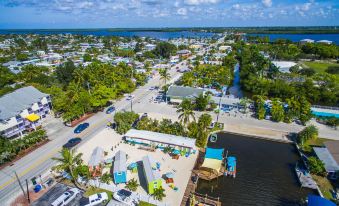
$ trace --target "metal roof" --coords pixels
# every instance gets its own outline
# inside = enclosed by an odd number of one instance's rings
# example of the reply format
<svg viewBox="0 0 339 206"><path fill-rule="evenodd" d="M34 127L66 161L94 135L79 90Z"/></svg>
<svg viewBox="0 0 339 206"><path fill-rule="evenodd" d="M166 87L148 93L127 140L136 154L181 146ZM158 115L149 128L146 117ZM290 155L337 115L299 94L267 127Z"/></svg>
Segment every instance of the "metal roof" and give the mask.
<svg viewBox="0 0 339 206"><path fill-rule="evenodd" d="M147 155L142 158L144 170L145 172L146 179L148 183L157 180L161 178L161 177L160 173L156 170L151 169L153 168L156 163L154 159L151 156Z"/></svg>
<svg viewBox="0 0 339 206"><path fill-rule="evenodd" d="M124 136L132 138L147 140L154 142L162 143L166 144L179 146L181 147L194 148L195 146L195 142L196 140L191 138L180 136L173 135L148 131L144 130L142 130L130 129Z"/></svg>
<svg viewBox="0 0 339 206"><path fill-rule="evenodd" d="M204 93L204 89L200 88L187 87L179 86L170 86L166 95L166 96L174 98L191 98L199 96L199 95Z"/></svg>
<svg viewBox="0 0 339 206"><path fill-rule="evenodd" d="M32 106L32 104L39 102L43 97L46 97L50 95L41 92L32 86L28 86L28 87L21 88L14 91L1 97L0 98L0 120L6 120L10 118L18 115L24 110Z"/></svg>
<svg viewBox="0 0 339 206"><path fill-rule="evenodd" d="M90 159L88 163L88 166L97 166L101 163L103 162L104 154L104 150L100 147L96 147L93 151Z"/></svg>
<svg viewBox="0 0 339 206"><path fill-rule="evenodd" d="M321 147L313 147L313 149L315 152L318 158L323 162L325 166L325 170L328 172L332 172L339 171L339 166L330 153L327 148Z"/></svg>
<svg viewBox="0 0 339 206"><path fill-rule="evenodd" d="M116 172L123 172L127 170L126 159L126 153L123 151L119 150L115 155L114 165L113 170L114 174Z"/></svg>
<svg viewBox="0 0 339 206"><path fill-rule="evenodd" d="M334 159L337 163L338 165L339 163L339 142L338 140L334 140L332 141L328 141L324 142L324 144Z"/></svg>

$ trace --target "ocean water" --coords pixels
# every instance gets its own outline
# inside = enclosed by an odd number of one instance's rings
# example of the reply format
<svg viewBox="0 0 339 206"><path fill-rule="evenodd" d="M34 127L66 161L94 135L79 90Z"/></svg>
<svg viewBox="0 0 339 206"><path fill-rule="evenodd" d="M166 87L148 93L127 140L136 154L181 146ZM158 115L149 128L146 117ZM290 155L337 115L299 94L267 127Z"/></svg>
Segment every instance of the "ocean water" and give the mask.
<svg viewBox="0 0 339 206"><path fill-rule="evenodd" d="M263 34L257 33L259 34L247 34L250 36L258 36L262 37L267 36L269 37L270 41L274 41L277 39L288 39L292 41L293 42L298 42L303 39L311 39L316 41L323 40L329 40L338 45L339 45L339 34Z"/></svg>
<svg viewBox="0 0 339 206"><path fill-rule="evenodd" d="M144 37L148 37L166 40L173 38L185 37L198 38L206 38L213 37L216 33L204 32L197 32L185 31L173 32L151 31L111 31L108 29L96 29L98 30L92 29L94 30L0 30L0 34L39 34L43 35L58 34L72 34L83 35L106 36L112 36L131 37L135 36Z"/></svg>
<svg viewBox="0 0 339 206"><path fill-rule="evenodd" d="M219 133L217 143L209 143L209 147L218 148L224 148L226 153L228 149L228 154L236 156L237 160L237 174L236 178L226 177L221 177L217 180L210 181L198 180L197 193L212 195L214 197L220 197L222 205L233 206L246 206L251 205L266 206L290 206L299 205L300 200L307 197L308 194L316 194L316 191L300 187L294 168L299 158L296 152L294 145L285 143L276 142L226 133Z"/></svg>

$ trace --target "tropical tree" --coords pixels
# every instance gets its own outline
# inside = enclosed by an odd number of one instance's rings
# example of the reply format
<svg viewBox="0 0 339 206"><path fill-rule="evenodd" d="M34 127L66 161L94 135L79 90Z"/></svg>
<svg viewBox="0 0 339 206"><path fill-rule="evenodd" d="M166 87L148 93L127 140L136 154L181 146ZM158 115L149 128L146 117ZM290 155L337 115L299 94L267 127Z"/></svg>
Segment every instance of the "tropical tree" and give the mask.
<svg viewBox="0 0 339 206"><path fill-rule="evenodd" d="M297 140L300 145L304 145L305 142L311 139L316 139L318 136L318 129L313 125L311 125L306 127L301 131L299 132L297 136Z"/></svg>
<svg viewBox="0 0 339 206"><path fill-rule="evenodd" d="M133 178L127 182L125 186L125 188L131 191L136 191L139 186L138 181L134 178Z"/></svg>
<svg viewBox="0 0 339 206"><path fill-rule="evenodd" d="M82 153L75 154L75 150L70 150L66 148L64 148L60 153L61 157L53 157L52 159L56 161L57 161L57 165L53 167L52 168L52 169L57 171L60 172L64 171L70 174L72 182L76 185L74 186L80 187L80 185L77 181L78 176L76 172L75 173L76 168L82 164L82 158L81 160L82 154Z"/></svg>
<svg viewBox="0 0 339 206"><path fill-rule="evenodd" d="M209 103L210 99L210 95L206 94L202 94L198 95L195 99L195 108L200 111L205 111Z"/></svg>
<svg viewBox="0 0 339 206"><path fill-rule="evenodd" d="M326 173L325 169L324 164L321 160L316 157L309 157L307 162L308 164L309 169L312 174L324 176L326 175Z"/></svg>
<svg viewBox="0 0 339 206"><path fill-rule="evenodd" d="M102 174L100 178L100 181L103 183L109 184L110 183L112 179L110 174L106 172L107 173Z"/></svg>
<svg viewBox="0 0 339 206"><path fill-rule="evenodd" d="M273 121L279 122L283 120L284 118L284 109L282 103L278 100L280 99L273 99L272 103L271 112L272 117Z"/></svg>
<svg viewBox="0 0 339 206"><path fill-rule="evenodd" d="M117 131L119 134L123 134L127 132L128 130L132 128L132 124L136 121L139 116L139 115L133 112L126 111L124 112L116 112L114 116L114 121L117 125Z"/></svg>
<svg viewBox="0 0 339 206"><path fill-rule="evenodd" d="M165 69L161 69L159 72L161 81L162 80L164 80L164 84L166 85L168 79L169 81L171 78L171 77L170 73L169 73L167 68L163 68Z"/></svg>
<svg viewBox="0 0 339 206"><path fill-rule="evenodd" d="M187 99L184 99L178 107L177 112L178 114L179 112L179 119L182 124L187 125L191 120L195 121L195 117L191 100Z"/></svg>
<svg viewBox="0 0 339 206"><path fill-rule="evenodd" d="M262 96L257 95L253 97L255 102L256 114L259 120L264 119L265 117L266 112L265 105L265 101L263 96Z"/></svg>
<svg viewBox="0 0 339 206"><path fill-rule="evenodd" d="M161 187L159 188L154 190L154 193L151 195L155 198L154 199L161 201L162 201L165 196L166 198L166 194L164 192L166 191Z"/></svg>
<svg viewBox="0 0 339 206"><path fill-rule="evenodd" d="M243 112L246 113L248 112L248 109L249 105L252 101L249 99L245 97L240 99L240 103L239 103L243 108Z"/></svg>

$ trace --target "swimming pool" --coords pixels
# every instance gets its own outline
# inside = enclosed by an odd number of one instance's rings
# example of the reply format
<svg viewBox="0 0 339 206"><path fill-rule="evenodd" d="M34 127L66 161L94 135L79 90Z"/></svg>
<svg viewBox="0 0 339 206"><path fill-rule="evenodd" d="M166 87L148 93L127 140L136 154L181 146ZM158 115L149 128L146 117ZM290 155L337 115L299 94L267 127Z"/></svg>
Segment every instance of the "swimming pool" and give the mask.
<svg viewBox="0 0 339 206"><path fill-rule="evenodd" d="M312 114L318 117L332 117L339 118L339 114L332 113L328 112L324 112L316 111L312 110Z"/></svg>

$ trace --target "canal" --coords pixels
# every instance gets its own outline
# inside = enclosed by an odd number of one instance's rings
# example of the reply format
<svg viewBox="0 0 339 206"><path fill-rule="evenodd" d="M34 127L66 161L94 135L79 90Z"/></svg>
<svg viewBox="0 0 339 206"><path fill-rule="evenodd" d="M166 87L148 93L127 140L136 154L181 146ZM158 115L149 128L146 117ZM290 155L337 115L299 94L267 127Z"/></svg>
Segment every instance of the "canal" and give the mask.
<svg viewBox="0 0 339 206"><path fill-rule="evenodd" d="M289 206L290 205L299 205L300 200L305 198L309 193L316 194L316 192L309 189L301 188L294 171L294 167L299 158L294 145L249 137L227 133L219 133L217 142L213 143L209 143L208 147L219 148L223 147L228 154L236 156L237 160L237 177L234 179L230 177L221 177L210 182L199 179L196 192L210 195L214 197L219 197L223 205L231 206L264 205L270 206L279 205Z"/></svg>

